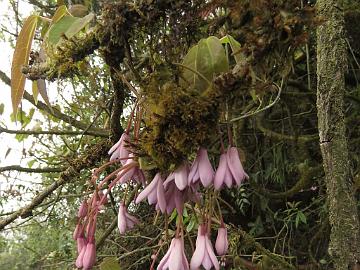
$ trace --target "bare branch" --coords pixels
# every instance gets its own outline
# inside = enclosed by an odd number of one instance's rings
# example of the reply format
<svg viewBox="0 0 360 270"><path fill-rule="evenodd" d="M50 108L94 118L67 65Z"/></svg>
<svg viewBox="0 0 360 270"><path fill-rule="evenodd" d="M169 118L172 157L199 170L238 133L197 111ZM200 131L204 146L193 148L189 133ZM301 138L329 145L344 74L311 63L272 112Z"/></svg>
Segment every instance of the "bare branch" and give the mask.
<svg viewBox="0 0 360 270"><path fill-rule="evenodd" d="M19 209L12 214L5 218L0 220L0 230L4 229L7 225L11 223L19 217L25 218L32 215L32 210L36 208L49 196L59 187L71 181L75 176L79 174L82 169L90 168L94 166L101 158L107 154L107 151L110 146L110 142L108 140L104 140L88 149L87 153L72 161L70 166L64 171L60 174L59 179L46 188L41 192L27 205Z"/></svg>
<svg viewBox="0 0 360 270"><path fill-rule="evenodd" d="M0 172L9 171L15 170L15 171L31 173L52 173L61 172L65 169L61 168L29 168L23 167L16 165L9 165L11 166L0 167Z"/></svg>
<svg viewBox="0 0 360 270"><path fill-rule="evenodd" d="M88 124L81 122L77 120L72 117L62 113L62 112L55 107L51 107L51 108L44 103L40 101L36 103L32 95L25 91L24 94L23 98L30 102L32 104L37 108L57 118L62 120L67 123L79 129L84 130L89 129L86 131L90 132L94 132L96 136L107 137L108 137L109 133L108 132L101 129L93 128L88 129ZM11 86L11 80L4 72L0 70L0 79L6 84L10 86Z"/></svg>
<svg viewBox="0 0 360 270"><path fill-rule="evenodd" d="M37 135L75 135L73 136L80 135L87 135L103 137L108 137L108 135L91 131L76 131L56 130L40 130L42 131L34 130L11 130L0 126L0 133L4 132L10 134L20 134L36 136Z"/></svg>

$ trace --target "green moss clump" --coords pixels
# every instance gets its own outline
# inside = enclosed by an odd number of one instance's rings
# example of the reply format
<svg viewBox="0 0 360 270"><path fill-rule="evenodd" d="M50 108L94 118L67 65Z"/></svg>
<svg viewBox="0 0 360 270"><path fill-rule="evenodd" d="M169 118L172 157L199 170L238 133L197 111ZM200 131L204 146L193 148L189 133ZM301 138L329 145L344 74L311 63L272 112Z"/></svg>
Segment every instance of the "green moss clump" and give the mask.
<svg viewBox="0 0 360 270"><path fill-rule="evenodd" d="M211 90L207 91L207 95L201 94L197 91L193 89L185 89L172 82L159 87L156 83L152 83L147 90L145 104L146 108L145 127L141 135L140 142L140 148L145 155L149 156L159 169L166 171L172 170L178 166L202 145L208 145L212 137L216 136L216 127L219 117L218 108L219 104L218 100Z"/></svg>

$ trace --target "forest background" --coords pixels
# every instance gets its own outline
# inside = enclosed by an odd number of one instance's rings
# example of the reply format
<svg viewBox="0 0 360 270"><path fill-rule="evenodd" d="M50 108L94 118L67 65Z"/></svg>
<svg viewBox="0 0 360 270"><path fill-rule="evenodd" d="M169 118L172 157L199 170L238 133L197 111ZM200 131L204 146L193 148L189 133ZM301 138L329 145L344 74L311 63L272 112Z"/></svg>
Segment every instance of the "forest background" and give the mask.
<svg viewBox="0 0 360 270"><path fill-rule="evenodd" d="M72 235L77 222L77 211L84 198L92 193L89 181L92 170L109 161L108 150L120 137L126 126L138 93L152 94L155 80L161 89L170 79L177 78L183 68L175 63L182 63L190 48L209 36L234 38L241 46L236 50L225 42L230 69L225 72L218 72L211 82L224 95L217 124L222 133L213 128L215 138L208 147L209 153L220 153L220 137L227 139L226 131L230 129L249 178L241 187L222 190L219 198L225 223L229 225L229 253L226 259L228 269L357 269L360 258L359 214L360 162L359 156L360 64L360 4L355 0L285 1L277 0L199 1L172 0L144 1L103 1L1 0L0 38L2 43L0 77L3 94L0 103L1 166L0 171L0 219L0 269L73 269L77 254ZM110 194L109 201L97 223L97 267L104 269L148 269L152 263L151 255L158 246L158 235L162 236L164 219L157 216L153 207L143 204L132 206L132 211L144 223L125 235L119 235L116 227L118 203L124 190L119 187ZM20 106L15 116L11 102L11 57L25 18L34 13L50 20L63 4L73 17L82 18L90 14L95 14L82 28L69 38L64 35L66 28L52 37L55 49L49 49L44 57L39 49L43 46L45 27L40 24L35 33L29 61L22 70L28 79ZM183 215L189 238L195 240L197 221L191 211ZM214 158L211 162L215 168L218 160ZM41 86L44 79L48 87Z"/></svg>

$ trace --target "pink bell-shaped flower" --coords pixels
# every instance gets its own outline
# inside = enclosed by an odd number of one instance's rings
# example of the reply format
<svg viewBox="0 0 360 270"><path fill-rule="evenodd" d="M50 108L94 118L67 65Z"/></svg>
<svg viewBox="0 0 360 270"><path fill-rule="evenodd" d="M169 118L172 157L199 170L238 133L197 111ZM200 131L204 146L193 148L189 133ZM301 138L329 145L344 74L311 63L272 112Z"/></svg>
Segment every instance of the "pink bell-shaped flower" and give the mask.
<svg viewBox="0 0 360 270"><path fill-rule="evenodd" d="M188 184L191 185L195 184L199 179L204 187L207 187L211 185L213 181L214 177L214 171L210 162L207 151L205 148L200 148L197 154L197 156L192 165L190 171L188 178Z"/></svg>
<svg viewBox="0 0 360 270"><path fill-rule="evenodd" d="M228 245L227 230L223 224L218 230L217 238L215 244L216 253L220 256L224 256L227 253L228 249Z"/></svg>
<svg viewBox="0 0 360 270"><path fill-rule="evenodd" d="M165 269L174 270L189 270L189 266L184 250L184 246L183 242L181 238L173 238L169 249L160 262L157 268L157 270L167 270Z"/></svg>
<svg viewBox="0 0 360 270"><path fill-rule="evenodd" d="M216 171L214 179L214 186L215 190L219 190L220 189L226 184L226 185L230 189L233 183L233 177L231 173L230 169L227 162L227 153L222 153L220 157L218 169Z"/></svg>
<svg viewBox="0 0 360 270"><path fill-rule="evenodd" d="M214 253L214 251L208 235L206 231L206 225L204 224L200 225L198 229L198 233L196 243L196 248L190 262L190 268L191 270L195 270L199 269L201 265L207 270L210 270L213 266L216 270L220 270L220 266L218 261Z"/></svg>
<svg viewBox="0 0 360 270"><path fill-rule="evenodd" d="M118 142L111 147L108 153L110 156L111 154L110 161L112 161L116 159L121 158L121 163L124 165L126 163L127 159L125 159L129 156L129 152L127 148L126 149L126 144L130 141L130 137L127 133L123 133L121 137Z"/></svg>
<svg viewBox="0 0 360 270"><path fill-rule="evenodd" d="M154 178L151 182L137 197L135 201L135 203L139 203L146 198L148 199L148 203L151 205L152 204L158 204L160 210L164 213L166 210L166 206L165 193L163 184L163 180L160 173L157 173Z"/></svg>
<svg viewBox="0 0 360 270"><path fill-rule="evenodd" d="M244 179L249 177L245 172L241 163L238 151L236 147L229 147L228 151L227 152L227 160L228 166L230 170L234 180L237 186L240 186Z"/></svg>
<svg viewBox="0 0 360 270"><path fill-rule="evenodd" d="M245 178L249 178L245 172L241 163L239 156L238 151L236 147L229 147L228 152L222 153L220 157L218 169L216 171L214 179L214 186L216 190L220 189L225 185L230 188L234 185L240 186L242 182L243 182Z"/></svg>
<svg viewBox="0 0 360 270"><path fill-rule="evenodd" d="M125 205L123 201L122 203L121 201L118 214L118 226L120 234L124 234L127 230L129 230L133 228L135 224L138 224L139 222L137 218L133 216L128 213Z"/></svg>
<svg viewBox="0 0 360 270"><path fill-rule="evenodd" d="M188 178L189 170L187 162L184 162L181 166L177 168L174 172L169 175L165 181L164 183L165 187L169 182L174 181L178 189L182 191L183 190L187 187L188 183Z"/></svg>

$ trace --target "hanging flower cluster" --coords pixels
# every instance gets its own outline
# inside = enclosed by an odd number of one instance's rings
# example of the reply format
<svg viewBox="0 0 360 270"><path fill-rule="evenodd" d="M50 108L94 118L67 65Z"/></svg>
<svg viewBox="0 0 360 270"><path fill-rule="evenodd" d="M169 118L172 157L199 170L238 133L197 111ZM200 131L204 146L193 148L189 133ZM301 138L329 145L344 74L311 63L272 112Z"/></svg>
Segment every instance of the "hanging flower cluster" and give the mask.
<svg viewBox="0 0 360 270"><path fill-rule="evenodd" d="M194 161L184 160L176 167L169 171L161 171L153 167L149 169L142 167L136 146L139 139L141 118L142 114L138 109L134 118L134 110L131 114L128 127L119 140L109 151L110 161L99 168L93 170L91 185L95 187L93 195L82 203L78 212L78 222L73 237L77 244L78 256L76 260L76 267L82 269L91 269L96 261L95 233L97 216L107 202L108 193L116 186L121 185L125 188L124 196L119 203L118 214L118 228L120 234L124 234L141 221L130 213L129 203L133 202L137 204L145 200L158 211L166 215L172 214L175 208L178 216L177 229L174 237L171 241L168 250L158 264L157 270L173 269L182 270L190 269L194 270L202 267L207 270L221 268L217 255L223 259L228 250L227 230L222 220L221 209L219 208L220 223L214 249L211 239L212 218L216 207L214 207L218 195L217 191L223 188L239 187L248 177L243 168L237 148L233 144L229 134L229 147L225 149L221 140L221 153L218 166L215 171L209 157L208 150L204 147L199 147ZM186 256L184 238L184 227L182 217L187 203L196 204L198 212L194 213L199 216L198 230L195 249L189 262ZM120 167L104 177L104 170L114 164ZM129 196L129 189L135 188L136 192L141 187L142 191L136 196ZM158 259L156 254L153 264L155 266ZM148 175L153 175L152 180L148 181ZM132 129L131 125L132 121L136 122ZM130 137L130 129L134 134Z"/></svg>

